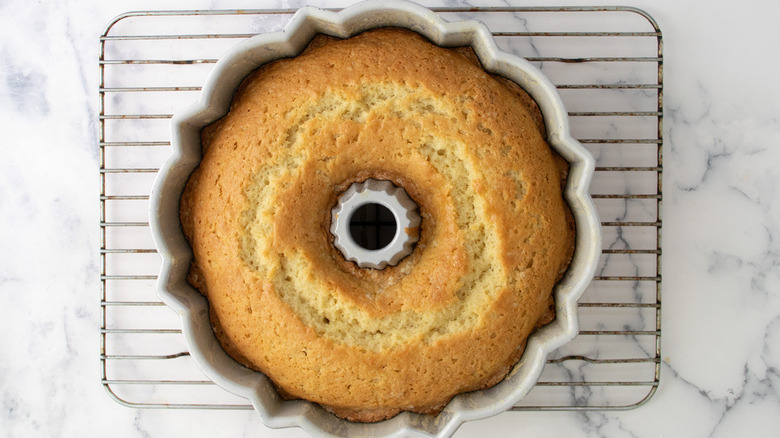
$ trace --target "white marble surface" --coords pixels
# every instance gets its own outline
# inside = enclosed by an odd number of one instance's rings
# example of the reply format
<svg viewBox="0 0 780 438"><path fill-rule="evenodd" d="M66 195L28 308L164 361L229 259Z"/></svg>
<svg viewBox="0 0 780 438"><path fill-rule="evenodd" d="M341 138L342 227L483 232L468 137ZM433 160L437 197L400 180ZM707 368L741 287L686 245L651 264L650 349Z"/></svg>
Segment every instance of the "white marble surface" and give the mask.
<svg viewBox="0 0 780 438"><path fill-rule="evenodd" d="M779 436L780 428L780 182L776 168L780 162L780 55L773 47L780 39L775 19L780 13L780 4L769 1L731 3L697 0L688 2L636 0L630 4L647 10L661 24L665 46L663 344L661 384L656 395L643 407L625 412L590 412L512 413L464 425L455 436L604 437L684 437ZM4 307L0 325L0 436L72 436L165 437L170 436L303 437L301 430L267 430L252 411L137 410L123 407L110 399L100 384L99 340L98 129L98 38L108 21L121 12L143 9L297 7L304 1L204 1L183 3L156 1L101 2L96 0L43 2L9 0L0 4L0 144L0 297ZM349 2L320 0L313 4L343 6ZM553 4L591 4L564 0ZM429 7L444 4L428 0Z"/></svg>

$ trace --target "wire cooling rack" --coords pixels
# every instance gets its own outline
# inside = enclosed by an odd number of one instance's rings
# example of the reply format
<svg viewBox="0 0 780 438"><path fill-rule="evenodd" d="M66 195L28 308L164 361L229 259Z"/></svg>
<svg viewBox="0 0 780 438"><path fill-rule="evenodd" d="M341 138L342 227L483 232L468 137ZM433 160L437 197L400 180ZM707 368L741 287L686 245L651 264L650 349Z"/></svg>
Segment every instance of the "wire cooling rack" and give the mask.
<svg viewBox="0 0 780 438"><path fill-rule="evenodd" d="M641 406L654 394L659 383L661 327L662 78L662 34L654 19L642 11L625 7L501 8L437 8L446 19L479 19L489 26L501 47L533 61L557 85L571 117L572 132L598 159L591 191L602 220L604 242L599 271L579 302L581 332L572 342L554 352L535 388L513 410L619 410ZM100 128L101 340L102 385L117 402L132 407L165 408L251 409L250 403L215 386L195 366L186 349L177 315L158 300L154 286L161 262L152 242L147 216L150 189L157 170L170 153L169 118L193 103L216 60L231 46L257 33L281 30L294 10L232 10L228 11L152 11L124 13L110 23L100 40Z"/></svg>

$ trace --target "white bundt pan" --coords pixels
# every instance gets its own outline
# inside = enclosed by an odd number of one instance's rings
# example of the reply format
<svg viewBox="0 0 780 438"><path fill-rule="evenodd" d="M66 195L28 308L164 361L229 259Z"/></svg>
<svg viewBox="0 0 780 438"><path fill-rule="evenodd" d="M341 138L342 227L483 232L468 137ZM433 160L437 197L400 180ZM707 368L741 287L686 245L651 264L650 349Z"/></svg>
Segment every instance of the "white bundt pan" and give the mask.
<svg viewBox="0 0 780 438"><path fill-rule="evenodd" d="M158 292L163 301L180 315L184 334L191 356L208 378L226 390L250 400L267 427L278 428L297 426L316 436L361 437L449 437L465 421L481 419L506 411L528 393L540 375L549 353L575 337L578 332L577 301L593 276L600 252L600 224L588 190L594 167L594 158L569 133L567 114L554 86L540 71L525 60L500 50L485 25L476 21L447 22L429 9L410 2L367 1L337 12L308 7L300 9L282 32L258 35L240 43L219 60L202 89L200 101L172 119L172 155L160 170L151 193L150 223L156 245L163 262L158 282ZM565 195L576 220L576 251L568 272L555 289L556 319L532 334L520 362L502 382L489 389L457 395L437 417L405 412L389 420L368 424L353 423L337 418L313 402L283 400L265 375L242 366L226 354L219 344L210 324L207 300L185 281L193 255L179 223L179 202L185 183L201 159L200 129L226 114L235 91L249 73L265 63L299 54L316 34L321 33L343 38L371 29L386 26L402 27L418 32L436 44L445 47L472 46L486 70L512 79L531 94L541 108L551 146L571 164Z"/></svg>

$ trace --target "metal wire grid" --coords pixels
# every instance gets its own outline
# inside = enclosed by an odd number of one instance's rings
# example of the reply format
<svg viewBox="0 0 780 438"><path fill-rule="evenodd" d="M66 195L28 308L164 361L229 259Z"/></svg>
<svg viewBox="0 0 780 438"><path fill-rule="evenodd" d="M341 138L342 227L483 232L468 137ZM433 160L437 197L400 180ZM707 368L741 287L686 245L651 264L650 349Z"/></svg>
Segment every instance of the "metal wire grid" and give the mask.
<svg viewBox="0 0 780 438"><path fill-rule="evenodd" d="M489 25L500 45L536 63L556 84L571 114L573 134L596 155L598 167L591 191L603 222L604 241L601 268L580 301L581 329L579 336L550 358L539 383L513 410L624 410L643 405L655 392L659 383L661 328L661 244L663 75L662 34L654 20L641 10L621 7L579 7L545 8L502 7L496 8L440 8L436 11L452 19L476 18ZM130 407L163 408L252 409L249 403L218 388L197 370L185 347L177 316L159 301L153 288L161 263L153 247L147 217L149 192L155 173L170 152L169 118L198 98L199 85L223 51L239 41L260 32L279 30L294 10L233 10L229 11L156 11L127 13L112 20L100 40L100 119L101 348L102 384L116 401Z"/></svg>

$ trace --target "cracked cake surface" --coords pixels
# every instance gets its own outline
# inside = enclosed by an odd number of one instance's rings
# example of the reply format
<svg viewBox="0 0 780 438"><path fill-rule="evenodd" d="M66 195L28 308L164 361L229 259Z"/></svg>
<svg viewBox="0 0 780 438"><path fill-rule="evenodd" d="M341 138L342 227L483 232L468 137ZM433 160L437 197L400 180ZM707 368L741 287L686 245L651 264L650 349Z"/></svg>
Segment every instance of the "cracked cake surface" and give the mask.
<svg viewBox="0 0 780 438"><path fill-rule="evenodd" d="M499 382L520 358L531 331L553 319L552 290L571 260L574 242L573 220L561 194L568 167L546 144L542 118L532 99L513 82L485 73L471 50L439 48L412 31L385 27L342 40L318 35L301 55L263 65L246 78L234 96L228 115L202 130L203 160L187 182L180 206L181 223L195 255L188 280L209 299L211 323L223 348L240 363L267 375L283 396L317 402L340 417L355 421L379 421L404 410L435 414L457 393L489 387ZM412 253L395 266L379 270L358 268L331 245L330 214L338 196L353 183L370 178L388 180L405 189L421 211L420 237Z"/></svg>

